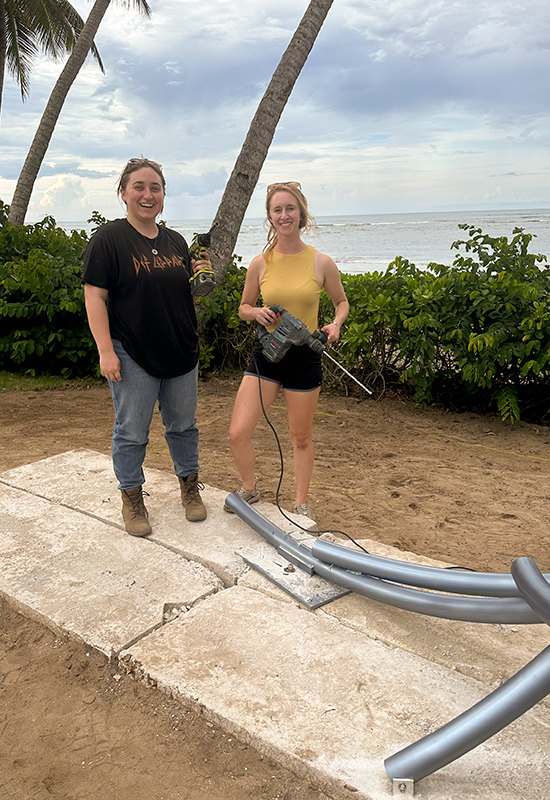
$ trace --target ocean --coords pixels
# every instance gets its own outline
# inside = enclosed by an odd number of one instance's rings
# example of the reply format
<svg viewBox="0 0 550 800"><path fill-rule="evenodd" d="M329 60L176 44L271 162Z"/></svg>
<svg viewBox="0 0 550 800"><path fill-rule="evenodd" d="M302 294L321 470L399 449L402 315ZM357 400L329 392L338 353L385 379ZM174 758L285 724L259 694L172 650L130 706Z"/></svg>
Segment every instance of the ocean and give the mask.
<svg viewBox="0 0 550 800"><path fill-rule="evenodd" d="M384 271L398 254L422 269L432 262L451 265L457 253L451 246L454 241L467 239L467 232L458 228L460 223L471 224L494 237L504 235L511 239L514 228L518 227L535 236L528 251L547 255L550 263L550 208L543 209L445 212L316 217L318 228L303 237L305 241L331 256L343 273L358 273ZM266 230L262 219L246 219L243 224L234 251L242 257L242 264L247 267L252 258L263 250L266 239ZM195 232L206 232L209 228L212 220L167 220L168 226L180 231L189 242ZM88 223L59 223L65 230L78 229L90 230ZM464 253L464 248L457 252Z"/></svg>

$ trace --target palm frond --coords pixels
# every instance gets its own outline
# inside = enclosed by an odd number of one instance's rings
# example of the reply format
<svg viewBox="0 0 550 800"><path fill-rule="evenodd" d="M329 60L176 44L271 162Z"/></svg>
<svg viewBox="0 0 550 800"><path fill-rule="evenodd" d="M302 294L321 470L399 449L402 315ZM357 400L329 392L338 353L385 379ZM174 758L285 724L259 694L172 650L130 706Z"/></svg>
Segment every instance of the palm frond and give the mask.
<svg viewBox="0 0 550 800"><path fill-rule="evenodd" d="M6 35L6 64L9 71L19 85L24 100L28 97L30 73L33 61L40 51L56 61L71 52L85 23L76 10L68 0L4 0L4 23ZM96 46L92 45L91 51L99 66L104 71L103 65Z"/></svg>

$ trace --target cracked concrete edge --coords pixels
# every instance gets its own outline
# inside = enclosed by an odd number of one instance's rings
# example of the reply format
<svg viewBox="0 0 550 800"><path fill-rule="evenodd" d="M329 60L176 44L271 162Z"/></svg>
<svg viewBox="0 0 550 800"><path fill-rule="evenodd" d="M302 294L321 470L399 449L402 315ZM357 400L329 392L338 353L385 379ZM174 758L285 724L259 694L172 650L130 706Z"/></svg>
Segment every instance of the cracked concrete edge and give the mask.
<svg viewBox="0 0 550 800"><path fill-rule="evenodd" d="M190 710L203 716L207 721L219 726L223 730L289 770L298 777L310 781L315 788L328 795L327 800L350 800L350 795L358 800L372 800L371 796L337 779L319 766L306 762L297 755L277 746L265 738L210 708L198 699L184 694L177 689L154 678L140 662L128 652L121 652L118 658L119 670L148 687L158 690L177 702L186 710Z"/></svg>
<svg viewBox="0 0 550 800"><path fill-rule="evenodd" d="M117 648L104 649L98 644L93 644L66 625L60 624L31 605L20 600L0 588L0 598L6 602L13 610L22 616L47 628L56 636L65 638L83 645L105 656L110 663L118 662L123 653L157 631L165 625L177 620L181 616L219 592L225 591L225 587L209 591L188 605L181 605L176 601L168 601L164 603L163 612L159 621L146 628L134 637ZM179 613L173 614L166 620L165 616L166 612L179 607Z"/></svg>
<svg viewBox="0 0 550 800"><path fill-rule="evenodd" d="M0 588L0 597L17 613L24 617L45 627L49 630L56 636L62 636L91 648L107 656L110 661L118 657L118 653L112 652L110 656L99 648L90 644L75 632L56 623L50 618L32 606L19 600L15 597L7 593Z"/></svg>
<svg viewBox="0 0 550 800"><path fill-rule="evenodd" d="M196 552L182 544L182 545L173 546L168 544L160 538L156 538L154 533L146 538L151 543L168 550L182 557L191 562L196 563L213 573L221 582L224 588L229 588L238 584L239 580L246 573L247 566L243 560L241 566L237 558L234 563L223 564L214 559Z"/></svg>

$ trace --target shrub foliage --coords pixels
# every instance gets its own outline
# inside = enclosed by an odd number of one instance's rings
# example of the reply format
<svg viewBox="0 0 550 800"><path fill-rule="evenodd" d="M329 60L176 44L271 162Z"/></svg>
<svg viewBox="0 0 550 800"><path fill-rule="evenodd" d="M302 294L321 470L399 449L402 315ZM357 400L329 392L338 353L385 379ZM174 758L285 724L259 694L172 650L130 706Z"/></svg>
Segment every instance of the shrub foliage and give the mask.
<svg viewBox="0 0 550 800"><path fill-rule="evenodd" d="M351 308L348 327L341 346L342 355L368 380L379 375L387 382L402 383L422 405L437 401L451 408L471 408L482 411L499 409L503 419L518 420L521 409L543 417L547 410L546 401L549 379L550 342L549 271L538 267L547 257L527 252L533 236L515 228L511 240L504 236L492 238L473 226L461 225L470 238L452 243L457 251L463 246L466 254L457 254L452 267L433 263L424 271L398 256L385 272L347 277L346 288Z"/></svg>
<svg viewBox="0 0 550 800"><path fill-rule="evenodd" d="M50 373L69 377L93 374L96 368L95 346L86 322L83 293L81 282L83 253L87 243L85 232L74 232L69 235L57 227L53 218L47 217L40 223L24 226L11 225L7 221L8 207L0 202L0 369L39 374Z"/></svg>
<svg viewBox="0 0 550 800"><path fill-rule="evenodd" d="M342 276L351 311L339 343L332 351L338 362L378 395L386 386L405 391L422 405L438 402L450 408L499 412L503 420L515 421L521 416L541 420L548 414L550 375L550 280L545 256L528 252L533 236L516 227L510 237L491 237L472 225L460 225L467 237L451 245L457 252L452 266L432 263L424 270L398 256L384 272ZM36 225L14 226L7 223L7 207L0 202L0 369L38 374L60 374L68 377L97 374L97 352L86 321L81 277L83 253L88 240L85 232L65 233L50 216ZM237 312L247 272L235 255L223 283L208 296L197 299L202 370L242 370L251 352L255 326L241 322ZM361 389L329 360L324 358L325 378L331 384L346 392L361 393ZM322 295L319 323L330 322L334 313L328 296ZM90 221L97 226L105 221L96 212Z"/></svg>

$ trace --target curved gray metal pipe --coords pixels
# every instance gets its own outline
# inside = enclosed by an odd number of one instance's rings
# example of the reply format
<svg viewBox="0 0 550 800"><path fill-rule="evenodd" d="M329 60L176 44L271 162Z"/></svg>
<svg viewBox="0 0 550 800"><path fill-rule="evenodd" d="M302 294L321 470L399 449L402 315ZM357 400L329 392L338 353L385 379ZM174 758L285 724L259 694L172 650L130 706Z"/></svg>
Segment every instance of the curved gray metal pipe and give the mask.
<svg viewBox="0 0 550 800"><path fill-rule="evenodd" d="M440 729L390 757L384 762L389 778L409 778L416 781L434 772L458 758L501 730L550 693L550 645L504 684L473 707ZM520 592L538 613L541 619L550 624L550 587L534 561L529 558L519 558L512 563L512 574Z"/></svg>
<svg viewBox="0 0 550 800"><path fill-rule="evenodd" d="M518 597L520 593L515 581L509 573L496 573L466 572L413 564L363 553L344 546L317 539L311 548L312 555L322 561L335 566L391 581L432 590L471 595L495 597ZM550 580L549 574L545 580Z"/></svg>
<svg viewBox="0 0 550 800"><path fill-rule="evenodd" d="M520 671L492 693L468 710L438 730L386 759L384 763L389 779L406 778L417 781L442 768L474 748L501 730L550 693L550 645Z"/></svg>
<svg viewBox="0 0 550 800"><path fill-rule="evenodd" d="M364 575L357 575L337 567L328 566L312 557L313 568L316 574L336 584L379 602L406 610L430 616L461 621L498 624L533 624L540 623L540 619L522 598L486 598L443 595L400 586L382 580Z"/></svg>
<svg viewBox="0 0 550 800"><path fill-rule="evenodd" d="M275 547L279 548L280 546L292 548L292 552L311 557L311 549L299 543L292 537L262 515L254 508L235 493L231 493L226 498L225 502L232 511L254 530L262 536L267 541Z"/></svg>
<svg viewBox="0 0 550 800"><path fill-rule="evenodd" d="M232 494L225 500L233 511L284 555L303 567L337 584L384 603L427 615L478 622L512 623L550 621L550 586L531 559L517 559L512 566L513 579L522 597L471 598L459 596L453 597L405 588L365 574L355 574L339 567L324 563L312 553L326 552L317 541L311 550L270 522L236 495ZM550 645L520 671L487 697L437 731L412 744L385 760L386 772L391 780L402 778L417 781L452 762L501 730L550 693ZM395 562L389 568L400 567L404 562Z"/></svg>
<svg viewBox="0 0 550 800"><path fill-rule="evenodd" d="M512 575L521 593L535 613L545 622L550 626L550 588L535 562L531 558L523 557L515 560L512 565L511 570Z"/></svg>
<svg viewBox="0 0 550 800"><path fill-rule="evenodd" d="M264 517L255 509L234 493L226 497L226 502L234 512L265 539L278 549L284 557L334 583L371 599L409 611L442 618L473 622L501 624L531 624L540 622L539 618L522 598L516 597L494 598L475 598L437 594L404 587L362 574L357 575L340 568L326 564L312 555L312 549L298 542Z"/></svg>

